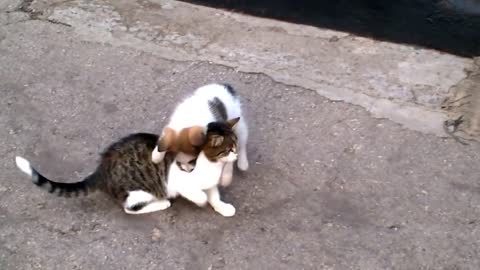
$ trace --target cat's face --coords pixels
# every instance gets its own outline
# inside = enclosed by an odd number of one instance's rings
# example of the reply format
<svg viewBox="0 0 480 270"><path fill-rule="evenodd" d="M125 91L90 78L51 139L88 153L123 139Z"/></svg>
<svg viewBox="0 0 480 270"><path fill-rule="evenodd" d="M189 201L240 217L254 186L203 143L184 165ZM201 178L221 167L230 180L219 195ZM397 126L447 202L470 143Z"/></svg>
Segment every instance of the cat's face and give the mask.
<svg viewBox="0 0 480 270"><path fill-rule="evenodd" d="M217 162L217 161L224 162L232 162L237 160L237 137L234 132L233 129L238 122L240 118L236 118L225 122L213 122L207 125L207 141L202 149L205 155L210 161Z"/></svg>

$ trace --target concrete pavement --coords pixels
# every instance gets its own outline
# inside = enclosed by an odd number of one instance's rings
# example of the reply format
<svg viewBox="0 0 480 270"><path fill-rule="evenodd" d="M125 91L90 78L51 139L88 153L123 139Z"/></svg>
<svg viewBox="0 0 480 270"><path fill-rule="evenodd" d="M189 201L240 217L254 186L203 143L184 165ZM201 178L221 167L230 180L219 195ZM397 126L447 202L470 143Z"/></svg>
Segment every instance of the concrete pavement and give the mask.
<svg viewBox="0 0 480 270"><path fill-rule="evenodd" d="M2 172L0 180L0 269L420 269L477 269L480 264L480 223L479 144L472 141L467 147L441 136L441 124L449 115L439 107L452 88L470 79L476 65L473 60L412 47L374 41L337 32L259 19L172 1L0 1L0 88L2 95L0 109L1 138L0 147ZM127 216L101 194L79 199L57 198L35 187L14 166L14 155L28 156L49 178L72 181L88 174L95 166L98 152L109 143L129 133L138 131L159 132L179 97L209 82L229 82L244 96L251 133L249 151L252 167L248 173L236 176L233 185L224 192L225 199L237 206L238 214L232 219L223 218L209 209L199 209L179 199L168 211L141 217Z"/></svg>

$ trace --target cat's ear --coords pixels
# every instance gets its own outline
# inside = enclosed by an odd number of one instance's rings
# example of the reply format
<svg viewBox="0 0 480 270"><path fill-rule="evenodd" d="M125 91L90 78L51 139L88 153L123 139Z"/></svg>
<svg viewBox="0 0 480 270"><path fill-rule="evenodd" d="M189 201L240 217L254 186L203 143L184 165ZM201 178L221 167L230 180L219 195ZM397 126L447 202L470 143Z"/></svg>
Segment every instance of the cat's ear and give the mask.
<svg viewBox="0 0 480 270"><path fill-rule="evenodd" d="M211 147L216 147L220 146L223 142L224 141L224 137L220 135L212 135L210 138L210 143Z"/></svg>
<svg viewBox="0 0 480 270"><path fill-rule="evenodd" d="M229 127L233 129L239 121L240 119L240 117L236 117L238 118L234 118L227 121L227 123L229 126Z"/></svg>
<svg viewBox="0 0 480 270"><path fill-rule="evenodd" d="M167 127L167 128L164 129L162 135L157 142L158 152L162 152L170 150L172 150L173 147L175 142L175 131L172 129Z"/></svg>
<svg viewBox="0 0 480 270"><path fill-rule="evenodd" d="M191 145L196 146L202 146L206 141L206 139L205 128L201 126L195 126L188 128L188 139Z"/></svg>

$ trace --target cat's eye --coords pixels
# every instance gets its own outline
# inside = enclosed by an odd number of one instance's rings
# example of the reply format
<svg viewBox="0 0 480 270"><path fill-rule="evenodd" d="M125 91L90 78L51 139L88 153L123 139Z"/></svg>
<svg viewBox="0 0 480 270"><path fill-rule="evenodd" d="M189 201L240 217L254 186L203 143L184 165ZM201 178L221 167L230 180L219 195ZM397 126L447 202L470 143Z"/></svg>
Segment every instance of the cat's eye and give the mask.
<svg viewBox="0 0 480 270"><path fill-rule="evenodd" d="M229 150L225 150L220 152L217 154L217 157L225 156L229 154Z"/></svg>

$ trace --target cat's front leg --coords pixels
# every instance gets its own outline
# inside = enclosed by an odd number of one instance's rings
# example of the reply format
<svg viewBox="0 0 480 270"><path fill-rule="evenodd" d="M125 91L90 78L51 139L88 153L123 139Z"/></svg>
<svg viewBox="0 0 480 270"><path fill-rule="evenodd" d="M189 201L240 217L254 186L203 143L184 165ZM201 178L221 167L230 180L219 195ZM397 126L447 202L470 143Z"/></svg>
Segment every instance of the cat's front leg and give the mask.
<svg viewBox="0 0 480 270"><path fill-rule="evenodd" d="M222 186L226 186L230 185L231 182L233 177L233 168L234 164L233 162L230 162L226 163L223 169L222 174L220 180L220 185Z"/></svg>
<svg viewBox="0 0 480 270"><path fill-rule="evenodd" d="M223 216L228 217L234 216L236 211L235 207L232 205L221 201L219 192L218 187L216 187L216 186L212 188L207 190L208 200L208 201L215 211L219 213Z"/></svg>

